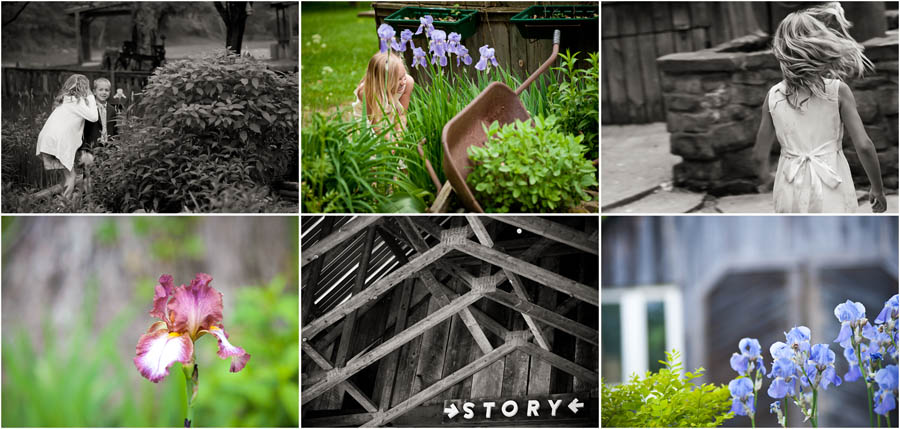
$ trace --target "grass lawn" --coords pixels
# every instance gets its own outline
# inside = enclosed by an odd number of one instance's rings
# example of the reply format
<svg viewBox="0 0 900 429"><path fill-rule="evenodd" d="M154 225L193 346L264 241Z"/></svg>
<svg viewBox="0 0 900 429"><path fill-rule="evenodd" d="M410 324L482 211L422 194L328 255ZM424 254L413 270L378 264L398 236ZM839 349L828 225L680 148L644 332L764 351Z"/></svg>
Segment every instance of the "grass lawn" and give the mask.
<svg viewBox="0 0 900 429"><path fill-rule="evenodd" d="M305 117L307 113L314 111L322 111L354 101L352 92L363 77L368 60L379 49L374 17L357 17L358 12L372 9L369 2L359 2L354 6L346 2L323 3L315 2L302 2L301 7L302 32L301 36L302 100L302 109Z"/></svg>

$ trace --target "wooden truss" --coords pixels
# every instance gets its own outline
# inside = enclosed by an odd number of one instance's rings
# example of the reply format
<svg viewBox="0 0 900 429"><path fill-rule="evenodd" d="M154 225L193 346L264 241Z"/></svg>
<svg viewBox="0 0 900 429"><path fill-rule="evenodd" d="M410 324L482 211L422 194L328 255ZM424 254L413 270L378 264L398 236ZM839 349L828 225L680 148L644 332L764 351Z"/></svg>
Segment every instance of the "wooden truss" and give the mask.
<svg viewBox="0 0 900 429"><path fill-rule="evenodd" d="M301 403L306 404L332 389L340 389L350 394L369 413L353 415L350 423L371 426L385 425L511 353L521 351L575 377L581 382L597 387L599 378L597 373L552 352L547 339L548 329L555 328L595 345L599 343L598 331L564 316L580 302L599 306L599 288L585 285L531 263L549 246L559 243L596 255L599 248L597 233L591 235L539 217L489 217L466 216L467 225L444 228L427 218L362 216L352 219L333 232L334 218L326 218L322 231L324 236L302 253L303 281L317 283L327 253L364 232L357 273L350 298L307 323L313 293L311 287L303 298L302 351L324 371L315 377L304 377ZM484 355L390 408L391 383L384 383L380 403L376 404L348 379L378 360L385 359L392 378L398 367L398 351L401 347L454 315L458 315ZM348 359L348 351L357 315L363 313L391 290L400 299L394 300L390 317L394 320L393 331L379 344ZM486 224L493 221L503 222L543 237L517 256L512 256L495 244ZM366 277L376 234L380 236L399 264L392 272L366 286ZM405 325L411 288L418 278L440 307L409 327ZM487 298L520 313L529 328L525 331L511 331L471 304ZM556 308L545 308L533 302L522 283L522 276L571 297ZM476 276L443 258L454 250L482 261L482 275ZM467 286L469 291L458 293L443 283L435 273L437 269L449 274L451 278ZM316 349L333 343L339 335L336 362L331 362ZM504 340L499 346L493 347L485 332L491 333ZM502 291L497 287L508 281L514 293ZM411 255L403 251L401 243L415 249ZM490 265L502 269L490 276ZM437 242L429 246L427 238Z"/></svg>

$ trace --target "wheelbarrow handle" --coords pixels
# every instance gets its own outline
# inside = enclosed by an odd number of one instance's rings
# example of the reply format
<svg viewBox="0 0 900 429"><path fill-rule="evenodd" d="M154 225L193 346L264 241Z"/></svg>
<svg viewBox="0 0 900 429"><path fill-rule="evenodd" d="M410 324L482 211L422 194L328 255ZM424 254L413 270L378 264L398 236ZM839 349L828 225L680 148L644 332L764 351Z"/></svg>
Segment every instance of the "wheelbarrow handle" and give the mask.
<svg viewBox="0 0 900 429"><path fill-rule="evenodd" d="M424 160L427 171L429 174L431 179L435 185L438 193L440 193L442 186L430 162L425 155L423 149L422 144L427 140L424 138L417 143L417 149L419 154L422 158Z"/></svg>
<svg viewBox="0 0 900 429"><path fill-rule="evenodd" d="M559 50L559 46L561 35L560 30L554 30L553 39L553 46L551 55L532 75L515 90L516 95L519 96L535 79L546 71L556 60Z"/></svg>

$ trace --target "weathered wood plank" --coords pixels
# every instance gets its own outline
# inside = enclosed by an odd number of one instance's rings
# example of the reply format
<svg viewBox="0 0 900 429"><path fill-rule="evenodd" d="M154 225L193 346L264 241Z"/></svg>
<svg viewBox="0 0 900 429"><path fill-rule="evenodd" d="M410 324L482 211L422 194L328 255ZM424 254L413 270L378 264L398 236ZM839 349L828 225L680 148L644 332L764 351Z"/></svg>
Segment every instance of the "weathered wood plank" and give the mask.
<svg viewBox="0 0 900 429"><path fill-rule="evenodd" d="M370 421L362 426L367 427L383 426L397 418L413 408L423 403L467 377L497 361L513 351L523 343L520 341L514 341L503 345L469 364L438 382L432 385L388 411L380 414Z"/></svg>
<svg viewBox="0 0 900 429"><path fill-rule="evenodd" d="M443 244L438 245L405 264L373 284L368 288L339 305L310 323L302 329L302 336L305 340L313 337L327 327L341 319L348 314L369 302L376 300L398 283L431 264L453 249Z"/></svg>
<svg viewBox="0 0 900 429"><path fill-rule="evenodd" d="M552 311L523 300L512 294L498 290L485 295L487 298L529 315L549 325L596 345L599 343L599 335L598 331L582 324L560 315Z"/></svg>
<svg viewBox="0 0 900 429"><path fill-rule="evenodd" d="M400 351L398 371L395 378L395 383L390 400L390 406L386 407L387 409L405 400L411 395L410 390L414 379L416 375L415 370L419 356L421 341L421 337L417 337L396 351ZM409 315L407 320L405 326L413 326L427 316L427 303L421 303L415 306L410 305Z"/></svg>
<svg viewBox="0 0 900 429"><path fill-rule="evenodd" d="M599 290L577 282L560 275L523 261L499 251L481 245L468 240L458 243L450 244L453 248L500 267L504 268L571 296L576 297L595 306L599 306Z"/></svg>
<svg viewBox="0 0 900 429"><path fill-rule="evenodd" d="M307 249L301 252L301 267L319 258L333 247L350 238L367 227L379 221L381 218L377 216L359 216L339 227L339 229L328 236L320 240Z"/></svg>
<svg viewBox="0 0 900 429"><path fill-rule="evenodd" d="M379 410L384 410L390 408L392 392L398 367L400 351L396 350L388 355L382 362L378 376L382 381L379 400ZM409 301L414 279L407 279L400 289L395 289L394 294L394 303L391 313L396 314L393 334L395 335L401 332L405 328L405 324L409 307Z"/></svg>
<svg viewBox="0 0 900 429"><path fill-rule="evenodd" d="M559 223L554 222L537 216L493 216L497 220L509 224L530 232L573 247L595 255L599 255L599 241L591 239L583 232Z"/></svg>
<svg viewBox="0 0 900 429"><path fill-rule="evenodd" d="M353 296L359 294L363 289L369 265L370 258L375 236L375 228L369 227L366 231L363 248L361 248L359 260L359 266L354 285L351 291ZM335 366L342 367L346 362L351 342L356 325L357 311L355 310L347 315L344 321L343 329L336 359Z"/></svg>
<svg viewBox="0 0 900 429"><path fill-rule="evenodd" d="M530 396L550 393L550 381L552 368L550 364L540 359L532 357L530 365L528 392ZM544 308L553 308L556 304L556 297L559 293L554 290L537 285L537 289L536 300L538 305ZM551 328L543 332L549 346L549 350L552 350L555 335L555 331ZM581 302L575 298L571 298L576 301Z"/></svg>
<svg viewBox="0 0 900 429"><path fill-rule="evenodd" d="M506 397L524 397L527 393L527 389L530 357L524 352L520 350L516 350L505 357L504 362L503 374L501 388L501 396ZM522 320L515 313L511 313L512 323L510 337L516 336L524 339L529 331L518 330L524 326Z"/></svg>
<svg viewBox="0 0 900 429"><path fill-rule="evenodd" d="M521 314L522 318L523 318L536 341L540 346L546 350L549 350L549 345L541 330L541 327L536 323L532 317L526 314ZM526 301L531 302L531 300L521 280L518 275L509 271L510 270L503 269L504 274L506 275L512 286L513 290L518 297Z"/></svg>
<svg viewBox="0 0 900 429"><path fill-rule="evenodd" d="M519 347L520 349L531 355L546 361L555 367L582 380L594 386L599 385L599 375L595 372L553 353L542 349L531 343L526 343Z"/></svg>
<svg viewBox="0 0 900 429"><path fill-rule="evenodd" d="M331 370L325 379L307 389L301 399L304 404L317 397L338 383L348 378L363 368L380 359L392 351L407 343L427 330L442 322L463 308L468 306L480 299L484 294L478 290L474 290L465 294L448 305L431 314L412 326L361 356L355 357L349 361L345 367Z"/></svg>
<svg viewBox="0 0 900 429"><path fill-rule="evenodd" d="M315 291L321 274L323 258L316 258L311 266L303 271L301 291L301 327L310 317L310 309L315 296ZM322 221L321 233L326 236L332 233L335 217L331 216L326 216Z"/></svg>
<svg viewBox="0 0 900 429"><path fill-rule="evenodd" d="M451 318L448 319L425 332L422 337L422 343L420 347L420 355L416 370L416 376L413 381L411 392L419 392L424 388L440 380L444 363L444 350L447 345L447 340L449 333ZM445 305L436 297L432 295L432 299L429 302L428 309L429 315Z"/></svg>
<svg viewBox="0 0 900 429"><path fill-rule="evenodd" d="M344 381L338 385L339 387L344 390L360 403L366 411L373 412L378 410L374 403L351 382L349 381ZM327 371L334 368L329 361L316 351L311 345L304 341L301 345L302 350L321 368Z"/></svg>
<svg viewBox="0 0 900 429"><path fill-rule="evenodd" d="M592 369L596 368L598 360L597 352L598 348L589 344L581 339L576 339L574 363L585 368ZM582 305L578 307L578 313L577 320L582 323L587 323L592 320L597 320L597 314L594 307ZM572 374L576 376L573 382L573 390L577 392L590 390L592 386L596 386L596 379L592 385L591 380L585 380L577 374Z"/></svg>
<svg viewBox="0 0 900 429"><path fill-rule="evenodd" d="M474 215L466 215L466 218L480 243L488 247L494 247L494 243L489 234L485 226L481 221L479 217Z"/></svg>

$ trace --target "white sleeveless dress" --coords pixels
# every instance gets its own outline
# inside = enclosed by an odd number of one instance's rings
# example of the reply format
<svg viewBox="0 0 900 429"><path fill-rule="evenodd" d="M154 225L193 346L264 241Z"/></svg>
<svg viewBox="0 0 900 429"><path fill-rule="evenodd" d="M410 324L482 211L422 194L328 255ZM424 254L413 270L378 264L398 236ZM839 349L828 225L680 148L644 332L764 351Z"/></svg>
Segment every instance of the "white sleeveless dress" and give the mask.
<svg viewBox="0 0 900 429"><path fill-rule="evenodd" d="M801 109L793 109L785 98L785 81L778 83L768 91L768 108L772 118L781 150L773 190L775 213L855 213L859 207L850 169L842 149L843 126L839 112L838 89L841 81L834 79L825 79L826 98L812 96L802 104Z"/></svg>

